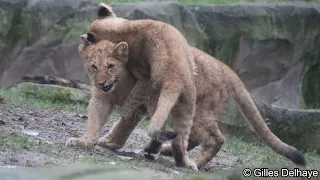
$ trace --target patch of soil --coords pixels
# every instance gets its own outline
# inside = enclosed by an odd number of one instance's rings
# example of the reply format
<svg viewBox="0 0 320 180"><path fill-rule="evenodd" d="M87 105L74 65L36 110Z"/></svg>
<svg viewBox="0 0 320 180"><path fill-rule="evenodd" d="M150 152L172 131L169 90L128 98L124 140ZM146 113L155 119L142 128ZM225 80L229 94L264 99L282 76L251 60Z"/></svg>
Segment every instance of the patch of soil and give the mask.
<svg viewBox="0 0 320 180"><path fill-rule="evenodd" d="M75 113L49 109L22 108L18 106L7 104L0 104L0 120L2 123L0 128L9 131L15 131L20 132L25 136L36 141L40 144L44 144L44 146L40 146L36 148L14 152L9 149L0 148L0 166L48 166L58 164L65 164L73 162L82 157L89 157L93 154L100 154L107 158L111 157L111 161L107 159L105 163L109 163L114 160L112 157L122 156L130 158L122 158L121 162L132 161L129 159L139 159L128 165L132 168L145 169L152 172L160 179L172 179L173 175L190 171L185 168L179 168L174 166L173 158L170 158L156 155L153 161L144 158L144 153L141 152L143 145L147 142L148 138L146 131L137 127L131 135L124 148L117 151L112 151L101 148L96 148L93 150L80 150L64 146L66 141L70 137L78 137L82 135L85 127L86 116ZM236 165L237 158L229 153L222 150L217 155L206 167L203 171L214 171L234 166ZM190 154L195 153L200 149L196 147ZM110 127L106 126L103 132L107 132Z"/></svg>

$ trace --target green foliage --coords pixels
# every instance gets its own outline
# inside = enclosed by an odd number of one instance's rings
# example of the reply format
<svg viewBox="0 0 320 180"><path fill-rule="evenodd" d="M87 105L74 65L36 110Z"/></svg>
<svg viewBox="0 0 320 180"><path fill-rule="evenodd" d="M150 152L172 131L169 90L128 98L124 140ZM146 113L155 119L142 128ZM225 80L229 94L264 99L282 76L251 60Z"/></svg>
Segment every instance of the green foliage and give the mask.
<svg viewBox="0 0 320 180"><path fill-rule="evenodd" d="M305 108L312 109L320 109L320 48L318 48L312 52L315 52L312 54L314 58L313 57L313 62L309 66L308 70L305 75L302 82L302 89L303 103L301 104L305 105ZM319 42L317 47L320 47L320 43Z"/></svg>
<svg viewBox="0 0 320 180"><path fill-rule="evenodd" d="M65 90L54 90L38 89L34 89L34 85L33 87L30 83L27 83L23 86L22 90L23 92L21 93L30 94L32 93L30 92L35 92L31 94L35 96L35 98L51 100L54 102L58 101L65 102L69 100L70 98L71 92L72 91L67 89Z"/></svg>
<svg viewBox="0 0 320 180"><path fill-rule="evenodd" d="M240 161L244 164L258 165L263 164L291 164L291 161L288 160L284 157L278 154L270 148L265 145L266 144L256 143L248 143L241 139L236 137L232 137L227 140L223 148L228 152L238 157L239 157L239 161ZM308 168L314 169L315 168L319 168L320 166L320 156L314 152L306 152L304 153L307 163L308 161Z"/></svg>
<svg viewBox="0 0 320 180"><path fill-rule="evenodd" d="M12 45L12 44L16 44L19 40L24 39L27 33L27 27L26 29L22 20L21 13L22 10L20 9L16 9L18 10L15 10L12 20L12 24L8 34L7 35L8 39L8 43Z"/></svg>
<svg viewBox="0 0 320 180"><path fill-rule="evenodd" d="M86 108L87 104L65 101L61 101L54 98L60 97L57 99L65 97L68 95L68 91L63 91L59 93L52 95L48 95L52 97L50 99L44 98L40 98L48 96L45 92L39 97L37 97L29 95L24 95L23 93L15 92L11 92L5 89L0 89L0 96L4 98L4 102L7 103L18 105L24 107L42 108L45 109L56 109L70 111L81 113L85 113L87 112ZM32 86L25 86L26 90L28 90L28 88L32 88Z"/></svg>
<svg viewBox="0 0 320 180"><path fill-rule="evenodd" d="M67 101L65 100L69 99L70 95L71 95L71 91L69 90L65 90L57 91L59 90L54 91L50 91L42 90L40 91L38 91L37 96L38 98L45 99L52 99L54 101Z"/></svg>
<svg viewBox="0 0 320 180"><path fill-rule="evenodd" d="M27 150L31 148L34 144L35 143L31 141L27 139L29 138L24 137L18 133L16 132L12 132L2 131L0 134L0 147L3 148L7 148L14 151L25 150Z"/></svg>
<svg viewBox="0 0 320 180"><path fill-rule="evenodd" d="M303 80L303 84L302 89L304 103L307 109L319 109L320 107L320 83L319 79L320 75L320 63L317 68L316 66L313 70L307 72Z"/></svg>

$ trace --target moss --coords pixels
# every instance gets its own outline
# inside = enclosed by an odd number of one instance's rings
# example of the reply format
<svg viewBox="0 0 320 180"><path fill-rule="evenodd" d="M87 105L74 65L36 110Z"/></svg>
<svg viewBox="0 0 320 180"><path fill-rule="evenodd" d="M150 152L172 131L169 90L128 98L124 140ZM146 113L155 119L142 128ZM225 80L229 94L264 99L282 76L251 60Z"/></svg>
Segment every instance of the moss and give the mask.
<svg viewBox="0 0 320 180"><path fill-rule="evenodd" d="M25 28L22 15L22 9L20 8L21 9L16 9L12 12L14 12L12 19L12 24L10 29L7 35L7 40L8 44L14 45L15 44L22 39L25 39L25 37L28 33L28 29L26 28ZM23 5L22 7L24 7Z"/></svg>
<svg viewBox="0 0 320 180"><path fill-rule="evenodd" d="M213 50L212 55L226 64L230 67L232 67L233 61L238 50L239 41L240 35L235 34L234 36L227 40L225 39L220 40L216 40L214 41L215 43L213 46Z"/></svg>
<svg viewBox="0 0 320 180"><path fill-rule="evenodd" d="M80 42L80 38L79 37L80 35L87 31L87 24L85 23L74 23L73 26L74 27L68 30L68 31L64 33L63 42Z"/></svg>
<svg viewBox="0 0 320 180"><path fill-rule="evenodd" d="M37 98L38 97L42 99L50 99L54 101L68 101L66 100L70 99L71 91L69 90L59 90L53 91L43 90L39 90L37 94Z"/></svg>
<svg viewBox="0 0 320 180"><path fill-rule="evenodd" d="M319 49L314 56L314 65L311 66L306 73L303 79L302 84L302 91L303 101L306 108L315 109L319 109L320 107L320 49ZM320 44L320 42L318 46L319 48Z"/></svg>
<svg viewBox="0 0 320 180"><path fill-rule="evenodd" d="M16 132L8 132L4 131L0 133L0 147L3 148L8 148L14 151L25 150L27 150L31 148L34 144L35 143L31 141L27 139L29 138L24 137L20 134Z"/></svg>
<svg viewBox="0 0 320 180"><path fill-rule="evenodd" d="M70 100L71 92L71 90L67 89L50 90L46 89L42 89L35 86L30 83L25 83L21 89L22 93L26 94L27 95L32 95L36 98L43 99L51 100L54 102L58 101L62 102L66 102Z"/></svg>

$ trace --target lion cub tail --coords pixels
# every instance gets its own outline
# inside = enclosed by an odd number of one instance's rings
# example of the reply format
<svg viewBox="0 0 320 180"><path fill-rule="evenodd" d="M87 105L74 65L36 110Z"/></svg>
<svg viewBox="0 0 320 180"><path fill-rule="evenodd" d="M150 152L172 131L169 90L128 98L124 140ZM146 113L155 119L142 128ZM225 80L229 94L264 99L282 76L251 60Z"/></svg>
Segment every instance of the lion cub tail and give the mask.
<svg viewBox="0 0 320 180"><path fill-rule="evenodd" d="M253 127L256 133L262 141L278 153L286 157L295 163L295 164L305 166L306 162L303 154L295 148L287 144L280 140L277 136L272 133L266 124L259 112L250 95L244 86L239 79L232 89L234 90L233 97L238 103L243 113L249 122Z"/></svg>

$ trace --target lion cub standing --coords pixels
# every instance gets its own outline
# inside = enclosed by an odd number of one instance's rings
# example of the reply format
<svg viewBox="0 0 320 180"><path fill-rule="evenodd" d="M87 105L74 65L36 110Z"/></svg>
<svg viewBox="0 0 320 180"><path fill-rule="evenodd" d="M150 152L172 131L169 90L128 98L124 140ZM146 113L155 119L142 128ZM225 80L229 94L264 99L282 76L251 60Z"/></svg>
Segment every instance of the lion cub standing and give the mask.
<svg viewBox="0 0 320 180"><path fill-rule="evenodd" d="M187 148L188 138L191 130L192 122L195 110L196 94L196 88L193 80L194 76L194 59L186 40L180 32L174 27L164 22L152 20L128 20L117 17L109 6L102 3L98 15L98 19L92 22L89 29L88 37L94 37L93 41L108 40L117 43L125 41L129 46L118 48L119 51L127 52L127 49L121 48L130 48L130 54L126 55L128 58L127 68L137 80L137 82L123 104L120 114L126 120L131 113L131 103L139 102L139 98L135 95L143 91L149 94L152 99L154 94L159 94L154 111L150 113L151 117L150 123L148 127L148 133L153 140L160 142L169 134L161 130L162 128L170 112L171 112L174 124L178 127L184 127L175 129L176 137L172 140L173 150L173 156L177 165L187 166L197 170L196 164L189 159L187 152ZM97 73L93 78L97 86L106 92L111 90L118 77L107 79L101 73ZM92 72L96 72L112 73L115 64L111 63L92 61L92 65L98 67L92 69ZM151 85L147 92L143 88L145 82L150 82Z"/></svg>
<svg viewBox="0 0 320 180"><path fill-rule="evenodd" d="M219 129L218 124L218 116L217 111L223 107L229 96L233 97L239 104L244 114L248 119L258 136L269 146L277 152L293 161L295 163L301 165L305 165L305 160L302 154L293 147L286 144L276 137L270 130L265 123L247 91L238 76L226 65L203 52L193 47L189 47L195 57L195 63L198 72L195 79L195 83L197 88L197 99L196 110L193 125L191 130L187 151L201 144L202 149L195 159L198 168L202 167L211 160L220 149L224 142L224 138ZM94 45L79 45L79 53L90 62L91 60L106 61L118 61L115 66L116 72L112 75L121 77L117 82L120 86L124 81L126 75L128 79L133 80L125 66L126 61L125 58L119 59L114 58L120 56L113 53L119 45L128 46L123 42L117 44L107 41L101 41ZM132 118L131 124L121 119L106 136L99 139L98 145L112 149L118 149L122 147L130 134L140 120L137 118ZM148 108L154 108L156 99L148 99L147 95L139 94L141 102L132 106L140 107L139 114L144 113L142 106L139 106L148 101ZM161 143L153 141L147 145L145 151L153 153L157 153L161 147ZM118 96L125 97L133 86L129 83L125 91L120 92L119 86L116 86L112 94L119 90ZM171 146L166 146L161 149L160 153L164 155L172 155L172 150ZM100 132L102 125L99 121L100 129L95 129L98 134ZM87 35L83 35L83 41L86 42ZM96 116L97 120L103 118ZM144 87L148 89L148 84ZM100 54L95 52L104 52Z"/></svg>
<svg viewBox="0 0 320 180"><path fill-rule="evenodd" d="M81 35L82 42L79 46L78 50L80 54L85 60L85 66L88 73L91 76L101 77L106 76L111 79L111 75L105 73L105 71L99 71L97 65L93 64L94 59L97 59L97 56L101 55L101 59L105 53L110 54L114 51L113 55L117 56L118 61L113 68L117 73L116 79L111 89L107 92L103 91L94 81L91 87L91 96L88 107L88 120L86 124L85 131L81 137L77 138L72 137L67 140L66 145L69 146L79 146L87 148L92 148L97 141L101 134L101 127L104 125L114 106L122 106L129 93L133 88L136 82L136 80L129 71L125 70L125 62L119 62L122 60L122 56L118 56L115 52L120 52L121 44L117 46L111 42L108 45L105 41L104 46L100 46L100 48L93 46L89 46L90 42L86 39L88 39L87 35ZM99 139L100 142L105 142L107 146L113 149L117 149L122 147L133 130L136 125L146 112L144 107L142 106L132 112L131 116L127 119L122 118L112 127L116 129L120 128L122 131L110 131L108 135ZM139 95L147 97L147 94L141 94ZM107 48L109 47L108 51L104 52ZM127 57L123 58L126 62Z"/></svg>

